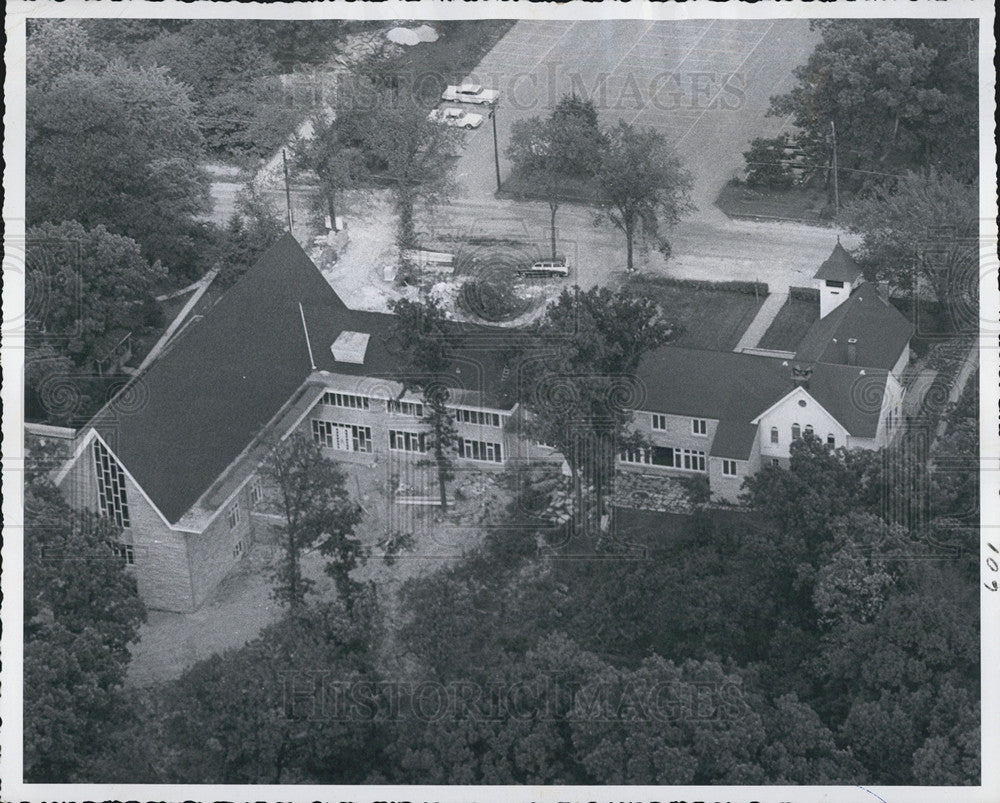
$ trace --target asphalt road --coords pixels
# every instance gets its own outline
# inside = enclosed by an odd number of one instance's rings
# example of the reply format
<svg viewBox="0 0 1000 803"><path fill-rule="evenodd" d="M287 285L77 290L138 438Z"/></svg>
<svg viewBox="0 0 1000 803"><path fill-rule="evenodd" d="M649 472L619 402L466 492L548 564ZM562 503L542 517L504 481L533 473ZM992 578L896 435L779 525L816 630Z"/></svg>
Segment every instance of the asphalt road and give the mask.
<svg viewBox="0 0 1000 803"><path fill-rule="evenodd" d="M670 234L674 254L667 262L653 248L638 256L637 267L676 276L710 279L759 279L782 291L790 285L811 284L811 275L832 250L838 231L790 223L759 223L729 220L713 204L724 183L742 171L742 154L754 137L776 135L788 121L765 116L771 96L788 90L794 84L793 69L806 60L817 39L805 20L609 21L520 21L487 55L468 79L502 92L496 119L501 174L506 177L510 168L504 154L513 120L548 114L561 96L572 91L595 102L603 125L612 125L618 120L662 130L694 177L692 199L698 208ZM459 189L453 202L422 217L428 237L492 234L530 240L541 253L547 248L549 215L547 204L495 200L496 184L491 120L468 134L455 171ZM558 213L559 249L570 257L577 269L571 280L585 287L606 282L625 267L624 237L608 224L595 226L593 209L565 204Z"/></svg>

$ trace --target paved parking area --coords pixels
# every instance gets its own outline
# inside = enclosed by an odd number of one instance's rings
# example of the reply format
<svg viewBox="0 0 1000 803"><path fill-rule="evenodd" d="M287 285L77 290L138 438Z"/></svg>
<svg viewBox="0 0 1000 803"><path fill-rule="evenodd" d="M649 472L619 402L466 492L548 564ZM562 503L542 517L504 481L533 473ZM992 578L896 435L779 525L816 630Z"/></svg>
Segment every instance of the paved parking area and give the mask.
<svg viewBox="0 0 1000 803"><path fill-rule="evenodd" d="M764 117L771 96L790 87L792 69L806 59L816 41L805 20L786 20L588 21L520 21L481 62L470 78L502 92L496 128L502 152L513 120L549 113L561 96L572 92L594 101L605 126L620 120L661 130L676 147L696 177L696 200L712 202L721 186L740 166L748 138L778 132L784 121ZM471 179L479 178L482 188L491 193L492 134L485 127L470 138L461 170ZM508 170L501 152L501 171Z"/></svg>
<svg viewBox="0 0 1000 803"><path fill-rule="evenodd" d="M813 273L831 251L838 231L796 223L729 220L713 203L727 180L742 173L744 153L753 138L777 135L788 121L766 116L770 97L792 88L795 68L806 61L818 38L803 19L772 20L604 21L522 21L515 25L467 78L502 92L496 123L501 174L508 175L510 167L504 155L513 121L549 113L563 94L573 91L594 101L604 126L619 120L659 129L671 140L694 179L693 200L698 208L669 233L673 254L668 261L639 237L637 269L670 276L719 281L733 279L766 281L774 292L785 292L789 285L811 286ZM467 135L456 169L457 188L451 202L421 216L422 232L433 242L440 234L510 237L547 250L549 217L547 203L497 199L492 122ZM617 282L625 265L624 237L607 223L595 227L594 208L564 203L558 213L558 247L575 265L570 280L584 287Z"/></svg>

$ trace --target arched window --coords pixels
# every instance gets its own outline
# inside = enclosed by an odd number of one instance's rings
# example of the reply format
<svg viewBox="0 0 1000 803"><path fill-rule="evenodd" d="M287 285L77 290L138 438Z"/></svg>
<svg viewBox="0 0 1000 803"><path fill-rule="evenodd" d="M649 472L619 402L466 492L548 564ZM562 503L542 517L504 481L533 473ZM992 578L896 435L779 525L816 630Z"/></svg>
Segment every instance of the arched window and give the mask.
<svg viewBox="0 0 1000 803"><path fill-rule="evenodd" d="M801 435L801 429L799 423L792 424L791 432L791 436L793 441L799 439Z"/></svg>
<svg viewBox="0 0 1000 803"><path fill-rule="evenodd" d="M770 442L773 444L779 444L779 431L777 427L772 427L770 433Z"/></svg>
<svg viewBox="0 0 1000 803"><path fill-rule="evenodd" d="M805 430L805 434L809 436L813 436L814 435L814 431L812 426L810 425L806 425Z"/></svg>
<svg viewBox="0 0 1000 803"><path fill-rule="evenodd" d="M831 433L827 437L827 445L834 448L836 444L835 435Z"/></svg>

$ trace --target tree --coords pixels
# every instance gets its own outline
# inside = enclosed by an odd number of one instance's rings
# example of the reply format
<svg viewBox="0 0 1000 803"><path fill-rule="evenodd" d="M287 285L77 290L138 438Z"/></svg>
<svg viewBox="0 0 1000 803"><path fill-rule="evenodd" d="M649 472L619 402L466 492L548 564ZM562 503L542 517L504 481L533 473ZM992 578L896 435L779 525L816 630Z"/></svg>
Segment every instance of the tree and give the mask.
<svg viewBox="0 0 1000 803"><path fill-rule="evenodd" d="M634 237L640 227L665 250L669 248L667 241L659 236L661 224L671 226L694 207L689 200L692 178L668 147L665 137L653 129L638 129L620 120L618 125L606 132L597 177L600 190L600 206L603 213L626 237L628 272L634 270L633 257Z"/></svg>
<svg viewBox="0 0 1000 803"><path fill-rule="evenodd" d="M120 539L120 529L105 518L71 510L47 476L46 463L33 447L27 451L24 516L24 776L32 782L69 782L89 779L90 766L129 707L121 689L130 657L128 646L138 640L139 627L147 616L133 575L126 571L124 560L113 551L112 544Z"/></svg>
<svg viewBox="0 0 1000 803"><path fill-rule="evenodd" d="M416 301L403 298L391 301L388 306L394 317L394 337L406 353L423 382L431 381L442 372L447 364L447 350L449 333L448 324L444 311L435 298L429 297ZM412 376L409 381L414 382Z"/></svg>
<svg viewBox="0 0 1000 803"><path fill-rule="evenodd" d="M313 131L311 137L297 140L293 149L296 165L299 169L311 170L319 180L320 192L332 225L336 225L336 204L338 195L344 190L356 185L366 174L361 148L345 141L341 129L336 119L331 119L325 114L318 114L313 117Z"/></svg>
<svg viewBox="0 0 1000 803"><path fill-rule="evenodd" d="M514 121L507 153L517 174L546 198L550 208L551 248L553 260L557 255L556 232L556 214L561 201L573 194L569 184L574 180L585 180L594 177L600 157L601 136L593 101L585 101L574 95L563 96L548 119L537 117Z"/></svg>
<svg viewBox="0 0 1000 803"><path fill-rule="evenodd" d="M282 102L282 86L277 77L279 67L268 51L275 44L268 40L262 23L257 21L217 20L194 20L175 30L164 29L137 49L134 58L141 64L166 67L175 79L190 87L192 100L197 104L197 121L206 145L213 152L236 156L267 157L280 145L295 126L295 111Z"/></svg>
<svg viewBox="0 0 1000 803"><path fill-rule="evenodd" d="M918 293L921 282L925 282L941 305L978 308L979 266L978 226L979 222L978 197L974 187L933 170L923 175L912 172L873 188L870 194L856 199L844 211L849 228L863 237L858 259L867 272L890 282L899 288Z"/></svg>
<svg viewBox="0 0 1000 803"><path fill-rule="evenodd" d="M446 484L454 475L452 463L457 433L453 417L447 406L450 390L441 382L447 363L447 352L451 331L440 304L433 297L417 301L398 299L389 303L394 316L394 336L408 356L409 362L415 370L413 374L402 377L403 393L413 388L422 392L426 422L429 428L429 449L433 454L437 469L441 508L447 508Z"/></svg>
<svg viewBox="0 0 1000 803"><path fill-rule="evenodd" d="M127 236L138 242L146 259L166 264L173 271L189 274L200 267L201 246L205 241L204 227L195 221L208 207L208 181L201 168L201 140L189 91L160 68L136 69L114 61L98 72L76 71L57 75L46 89L29 89L26 142L26 208L28 225L73 220L88 228L103 224L110 232Z"/></svg>
<svg viewBox="0 0 1000 803"><path fill-rule="evenodd" d="M895 172L895 170L955 166L954 150L975 154L976 148L962 149L957 144L974 142L976 113L975 80L975 58L968 55L965 21L951 20L934 30L930 21L864 20L829 20L816 23L823 37L806 63L794 72L799 83L788 93L772 98L769 115L791 116L796 127L832 145L831 124L835 125L839 165L849 169ZM949 116L960 109L967 113L962 116ZM948 41L947 49L935 49ZM959 172L971 179L965 168ZM866 174L847 172L852 177Z"/></svg>
<svg viewBox="0 0 1000 803"><path fill-rule="evenodd" d="M46 91L61 74L78 71L95 72L103 69L106 63L104 57L93 47L89 36L81 21L72 19L42 20L29 20L27 25L28 43L26 50L26 81L33 90Z"/></svg>
<svg viewBox="0 0 1000 803"><path fill-rule="evenodd" d="M743 154L746 165L746 184L750 187L765 187L769 189L788 189L793 185L794 175L789 163L788 152L792 144L789 135L786 133L772 139L756 138L752 141L750 149Z"/></svg>
<svg viewBox="0 0 1000 803"><path fill-rule="evenodd" d="M220 234L218 261L220 271L215 283L220 287L225 288L235 283L284 232L273 205L268 198L255 189L251 182L237 197L236 209L227 226Z"/></svg>
<svg viewBox="0 0 1000 803"><path fill-rule="evenodd" d="M337 120L345 143L360 150L366 168L373 181L391 189L399 219L399 244L402 249L414 248L416 244L414 209L419 200L431 206L441 201L451 189L451 170L459 132L428 119L426 110L417 97L407 92L384 88L359 80L358 84L336 109Z"/></svg>
<svg viewBox="0 0 1000 803"><path fill-rule="evenodd" d="M363 558L363 547L353 535L354 528L361 518L361 508L350 500L345 486L346 476L334 462L323 456L320 447L311 439L300 433L295 433L274 446L265 464L265 472L277 489L278 508L283 520L281 527L283 555L274 575L273 597L296 613L305 606L305 597L314 583L302 575L301 558L304 551L317 546L321 554L330 558L326 567L346 605L350 608L359 591L359 585L350 578L350 573Z"/></svg>
<svg viewBox="0 0 1000 803"><path fill-rule="evenodd" d="M158 263L151 265L144 259L137 244L129 238L110 233L102 224L89 230L75 220L58 224L44 223L28 229L26 236L28 281L35 294L40 294L28 327L29 348L38 348L45 342L56 347L58 353L71 357L78 367L89 367L125 334L142 327L148 304L153 303L153 286L166 277L166 270Z"/></svg>
<svg viewBox="0 0 1000 803"><path fill-rule="evenodd" d="M571 292L566 288L533 329L539 350L522 364L528 396L523 404L533 417L528 429L538 440L556 445L570 466L578 512L584 516L584 485L593 486L593 512L603 515L617 456L622 450L639 445L628 426L640 392L633 378L643 352L668 342L674 331L654 301L621 290L613 292L605 288L593 288L583 293L576 288Z"/></svg>
<svg viewBox="0 0 1000 803"><path fill-rule="evenodd" d="M198 662L177 679L157 691L164 742L159 748L171 756L164 781L176 783L363 783L366 772L378 759L373 721L379 702L373 658L381 627L372 596L364 594L350 611L340 602L304 608L274 624L244 646Z"/></svg>

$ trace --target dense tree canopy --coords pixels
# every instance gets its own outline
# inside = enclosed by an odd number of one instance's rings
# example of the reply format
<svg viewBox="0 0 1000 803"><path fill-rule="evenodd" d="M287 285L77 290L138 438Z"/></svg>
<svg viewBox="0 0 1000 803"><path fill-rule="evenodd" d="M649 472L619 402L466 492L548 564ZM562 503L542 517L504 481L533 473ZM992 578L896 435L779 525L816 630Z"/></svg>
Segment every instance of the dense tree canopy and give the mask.
<svg viewBox="0 0 1000 803"><path fill-rule="evenodd" d="M797 85L787 94L772 98L771 113L791 117L796 126L809 136L832 145L831 122L836 130L839 166L848 169L844 178L858 184L866 175L852 170L896 173L906 169L935 168L972 180L977 174L977 36L975 20L829 20L816 22L823 36L807 63L796 70Z"/></svg>
<svg viewBox="0 0 1000 803"><path fill-rule="evenodd" d="M147 616L133 576L126 571L124 561L111 549L120 532L109 520L72 511L46 475L47 464L29 451L25 485L24 572L24 777L37 783L86 779L88 768L127 715L128 706L121 690L130 656L128 646L138 639L138 628Z"/></svg>
<svg viewBox="0 0 1000 803"><path fill-rule="evenodd" d="M170 271L185 274L198 262L196 246L203 237L194 220L207 206L207 181L199 166L202 142L187 89L160 68L135 68L113 61L98 72L79 70L58 74L45 90L29 88L26 151L26 210L29 224L75 220L87 227L103 225L138 242L147 261L161 261Z"/></svg>
<svg viewBox="0 0 1000 803"><path fill-rule="evenodd" d="M143 257L137 244L130 238L109 233L102 224L89 230L76 221L68 221L57 225L46 223L27 229L28 283L41 296L29 314L29 347L39 347L46 342L56 347L60 353L71 357L78 366L88 368L123 336L141 326L149 304L153 303L153 287L167 275L159 263L151 265Z"/></svg>
<svg viewBox="0 0 1000 803"><path fill-rule="evenodd" d="M979 225L978 194L973 186L932 170L926 173L907 172L899 178L874 187L871 192L857 199L844 210L849 228L862 236L858 259L868 272L910 292L929 291L945 309L951 305L959 309L978 309L979 267ZM956 328L968 327L968 321L954 321Z"/></svg>

